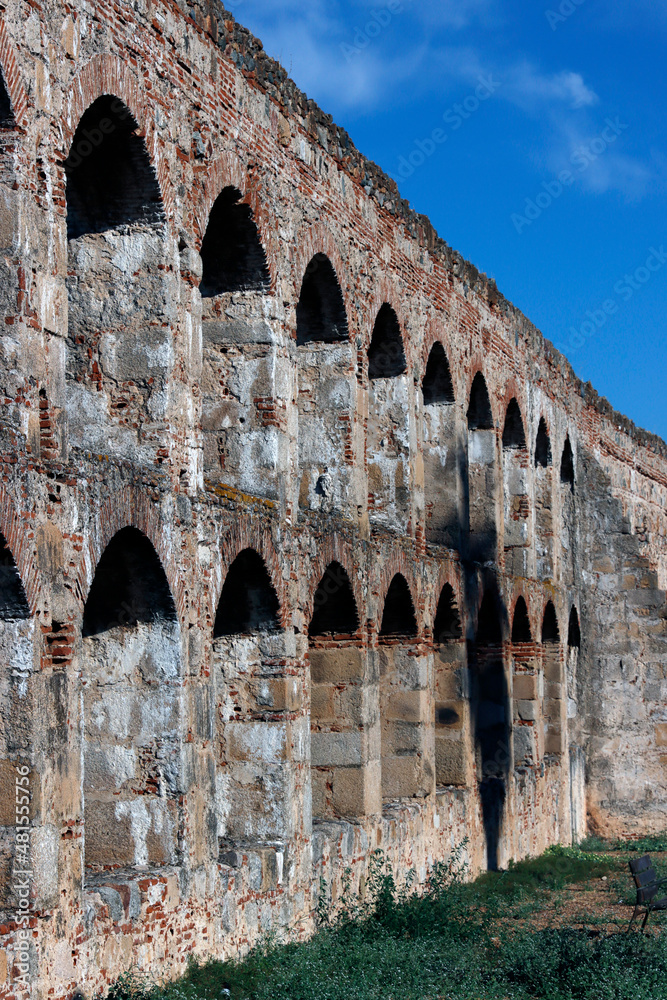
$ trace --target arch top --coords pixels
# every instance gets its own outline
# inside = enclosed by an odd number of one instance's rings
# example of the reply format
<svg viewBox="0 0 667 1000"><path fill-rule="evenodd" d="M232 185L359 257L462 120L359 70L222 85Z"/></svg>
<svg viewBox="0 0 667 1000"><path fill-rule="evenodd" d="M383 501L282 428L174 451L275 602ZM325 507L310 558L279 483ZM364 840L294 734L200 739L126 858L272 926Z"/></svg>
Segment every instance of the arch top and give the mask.
<svg viewBox="0 0 667 1000"><path fill-rule="evenodd" d="M79 71L72 81L67 94L67 110L64 119L64 147L69 150L80 122L88 108L100 97L109 96L118 98L126 105L137 124L137 137L143 139L149 159L156 176L162 199L166 220L172 219L175 198L171 179L162 144L159 139L154 118L151 114L152 104L148 99L141 82L128 66L127 62L110 53L95 54Z"/></svg>

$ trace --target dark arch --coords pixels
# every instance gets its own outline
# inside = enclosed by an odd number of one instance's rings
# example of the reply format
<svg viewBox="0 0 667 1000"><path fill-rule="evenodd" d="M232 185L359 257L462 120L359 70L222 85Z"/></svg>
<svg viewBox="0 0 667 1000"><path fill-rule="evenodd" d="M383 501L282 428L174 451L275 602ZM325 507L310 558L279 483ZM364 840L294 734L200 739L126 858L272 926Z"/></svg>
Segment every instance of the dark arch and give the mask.
<svg viewBox="0 0 667 1000"><path fill-rule="evenodd" d="M529 617L525 600L521 595L516 602L513 619L511 638L512 643L532 643L532 635Z"/></svg>
<svg viewBox="0 0 667 1000"><path fill-rule="evenodd" d="M356 603L348 574L340 563L334 561L327 567L314 596L314 608L308 632L310 637L330 635L352 635L359 629L359 617Z"/></svg>
<svg viewBox="0 0 667 1000"><path fill-rule="evenodd" d="M481 372L477 372L473 381L470 396L470 400L467 415L468 426L469 430L484 430L493 429L493 419L489 395L485 379Z"/></svg>
<svg viewBox="0 0 667 1000"><path fill-rule="evenodd" d="M526 449L526 440L523 421L520 408L517 399L513 397L508 405L503 432L502 441L503 448L518 449Z"/></svg>
<svg viewBox="0 0 667 1000"><path fill-rule="evenodd" d="M233 562L227 574L220 598L214 626L214 638L239 634L250 634L260 631L277 631L280 627L280 613L279 602L264 561L254 549L249 548L242 551Z"/></svg>
<svg viewBox="0 0 667 1000"><path fill-rule="evenodd" d="M161 620L175 622L177 618L176 609L166 576L158 555L147 536L134 527L126 527L118 532L111 540L100 558L84 609L82 635L86 637L99 634L119 626L134 627L139 623L149 623Z"/></svg>
<svg viewBox="0 0 667 1000"><path fill-rule="evenodd" d="M422 389L424 405L449 404L453 403L455 399L450 367L444 348L440 342L435 342L431 348L422 385Z"/></svg>
<svg viewBox="0 0 667 1000"><path fill-rule="evenodd" d="M380 637L406 636L413 637L417 635L417 624L414 606L409 586L404 576L399 573L394 576L389 587L385 600L380 631Z"/></svg>
<svg viewBox="0 0 667 1000"><path fill-rule="evenodd" d="M540 418L536 440L535 451L535 466L546 468L552 464L552 455L550 441L547 426L544 418Z"/></svg>
<svg viewBox="0 0 667 1000"><path fill-rule="evenodd" d="M371 341L368 351L368 375L371 380L382 378L392 378L397 377L405 373L407 366L400 326L397 315L394 310L388 303L384 303L378 313L374 327Z"/></svg>
<svg viewBox="0 0 667 1000"><path fill-rule="evenodd" d="M4 72L0 66L0 129L6 130L14 128L16 124L11 101L4 77Z"/></svg>
<svg viewBox="0 0 667 1000"><path fill-rule="evenodd" d="M440 595L433 628L433 638L435 643L444 643L461 639L462 632L459 613L453 589L450 584L445 584Z"/></svg>
<svg viewBox="0 0 667 1000"><path fill-rule="evenodd" d="M14 559L4 536L0 533L0 620L4 621L15 620L24 620L30 618L30 609L25 590Z"/></svg>
<svg viewBox="0 0 667 1000"><path fill-rule="evenodd" d="M318 342L329 343L348 340L348 324L343 296L336 273L328 257L323 253L318 253L311 259L304 276L296 312L297 324L297 345L301 346L309 343Z"/></svg>
<svg viewBox="0 0 667 1000"><path fill-rule="evenodd" d="M200 291L203 297L210 297L229 292L247 290L267 291L271 281L266 257L250 205L241 201L242 195L236 188L230 186L223 189L212 207L201 249L201 254L203 270Z"/></svg>
<svg viewBox="0 0 667 1000"><path fill-rule="evenodd" d="M577 610L575 606L573 606L570 613L568 628L568 646L574 648L580 648L581 644L581 636L579 618Z"/></svg>
<svg viewBox="0 0 667 1000"><path fill-rule="evenodd" d="M67 192L67 223L68 239L102 232L137 223L153 224L164 221L164 212L159 185L136 120L123 101L111 95L103 95L93 102L80 119L65 165Z"/></svg>
<svg viewBox="0 0 667 1000"><path fill-rule="evenodd" d="M573 454L569 436L566 439L562 454L560 470L560 481L564 484L569 485L571 490L574 491L575 475Z"/></svg>
<svg viewBox="0 0 667 1000"><path fill-rule="evenodd" d="M543 644L548 643L560 643L560 631L556 611L553 602L549 601L546 606L544 613L542 625L541 640Z"/></svg>
<svg viewBox="0 0 667 1000"><path fill-rule="evenodd" d="M500 645L502 641L502 622L498 598L494 592L487 590L484 595L478 614L478 621L476 633L476 642L488 645Z"/></svg>

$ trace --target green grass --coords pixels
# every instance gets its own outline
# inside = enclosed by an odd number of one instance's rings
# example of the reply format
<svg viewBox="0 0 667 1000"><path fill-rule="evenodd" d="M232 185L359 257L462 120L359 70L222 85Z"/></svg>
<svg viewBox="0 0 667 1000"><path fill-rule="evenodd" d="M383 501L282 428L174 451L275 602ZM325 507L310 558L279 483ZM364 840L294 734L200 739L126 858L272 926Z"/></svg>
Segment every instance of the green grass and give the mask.
<svg viewBox="0 0 667 1000"><path fill-rule="evenodd" d="M192 965L183 980L166 985L153 984L132 973L122 977L109 993L111 1000L437 1000L650 1000L667 1000L667 940L659 933L654 936L607 934L599 926L600 913L592 913L584 929L562 928L530 929L531 915L566 905L565 885L606 877L612 894L624 883L619 858L577 849L553 848L540 857L512 865L507 872L487 874L466 884L459 853L449 865L436 865L425 893L419 897L408 884L399 888L379 851L372 860L365 898L353 900L331 917L324 892L319 910L320 928L310 941L300 944L263 943L242 960Z"/></svg>

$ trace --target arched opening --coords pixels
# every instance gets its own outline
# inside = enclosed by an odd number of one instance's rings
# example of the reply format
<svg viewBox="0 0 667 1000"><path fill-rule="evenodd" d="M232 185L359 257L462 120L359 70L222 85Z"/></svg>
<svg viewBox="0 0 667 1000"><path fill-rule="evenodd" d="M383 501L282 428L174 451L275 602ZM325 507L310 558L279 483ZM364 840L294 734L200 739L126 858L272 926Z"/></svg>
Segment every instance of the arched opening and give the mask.
<svg viewBox="0 0 667 1000"><path fill-rule="evenodd" d="M553 468L551 447L546 420L541 416L539 423L535 446L535 529L536 575L539 580L553 579Z"/></svg>
<svg viewBox="0 0 667 1000"><path fill-rule="evenodd" d="M392 530L405 532L408 526L410 503L410 393L406 372L407 368L401 329L396 313L388 303L384 303L377 314L368 353L368 368L369 386L367 442L369 518L374 525Z"/></svg>
<svg viewBox="0 0 667 1000"><path fill-rule="evenodd" d="M26 594L13 556L4 536L0 532L0 621L4 622L24 620L30 618L30 610Z"/></svg>
<svg viewBox="0 0 667 1000"><path fill-rule="evenodd" d="M297 347L315 343L332 343L349 340L349 335L345 304L337 275L328 257L323 253L318 253L311 259L304 276L297 308Z"/></svg>
<svg viewBox="0 0 667 1000"><path fill-rule="evenodd" d="M572 649L579 649L581 645L581 636L578 613L576 607L573 606L570 615L568 629L568 647Z"/></svg>
<svg viewBox="0 0 667 1000"><path fill-rule="evenodd" d="M164 430L169 417L169 382L173 361L173 326L172 303L178 300L177 275L156 265L164 256L165 225L160 188L137 122L120 98L104 95L91 104L80 119L65 163L68 243L68 332L66 366L68 445L96 454L108 454L137 465L154 467L164 462Z"/></svg>
<svg viewBox="0 0 667 1000"><path fill-rule="evenodd" d="M467 415L468 431L493 430L493 419L489 395L484 377L481 372L477 372L472 384Z"/></svg>
<svg viewBox="0 0 667 1000"><path fill-rule="evenodd" d="M487 848L487 863L489 870L497 870L500 857L500 847L510 759L509 720L509 697L504 663L502 610L499 596L493 589L487 589L480 606L474 645L472 651L472 705L474 724L477 776Z"/></svg>
<svg viewBox="0 0 667 1000"><path fill-rule="evenodd" d="M302 509L333 513L350 513L356 505L355 491L352 477L353 467L352 421L350 415L354 407L355 393L355 365L341 288L332 264L324 254L318 254L311 261L304 277L297 310L298 392L299 505Z"/></svg>
<svg viewBox="0 0 667 1000"><path fill-rule="evenodd" d="M220 192L211 209L201 248L202 275L199 288L202 298L202 427L204 472L209 479L257 495L274 498L279 495L279 480L285 461L286 408L284 401L285 385L291 363L278 346L283 319L282 302L270 295L270 274L266 254L252 210L237 188L228 185Z"/></svg>
<svg viewBox="0 0 667 1000"><path fill-rule="evenodd" d="M406 578L400 572L392 579L385 597L379 634L380 715L381 733L382 797L385 802L408 797L425 797L432 789L434 774L426 750L426 733L430 719L426 717L423 704L425 684L419 669L421 658L416 653L415 647L418 630L413 600Z"/></svg>
<svg viewBox="0 0 667 1000"><path fill-rule="evenodd" d="M181 795L180 640L176 610L164 571L150 540L136 528L126 527L115 535L100 558L85 606L83 618L83 786L86 872L91 873L122 867L173 864L178 858L179 801Z"/></svg>
<svg viewBox="0 0 667 1000"><path fill-rule="evenodd" d="M209 817L209 829L217 829L222 840L215 847L264 842L286 837L290 826L290 792L294 787L294 775L290 755L276 753L276 747L284 743L289 725L287 719L302 708L301 683L296 681L290 669L289 646L283 627L279 600L265 562L254 548L246 548L237 555L227 571L214 622L211 664L211 680L201 712L207 738L201 757L210 754L210 766L225 783L224 804L217 798L202 803Z"/></svg>
<svg viewBox="0 0 667 1000"><path fill-rule="evenodd" d="M435 700L435 770L437 786L457 785L464 786L468 785L467 735L469 731L469 710L466 697L467 683L467 671L466 650L455 593L451 585L446 583L440 594L433 627Z"/></svg>
<svg viewBox="0 0 667 1000"><path fill-rule="evenodd" d="M459 640L462 635L460 617L453 588L449 584L445 584L441 593L434 622L433 637L435 643L445 643Z"/></svg>
<svg viewBox="0 0 667 1000"><path fill-rule="evenodd" d="M560 632L556 612L553 604L550 600L546 606L543 619L541 640L543 644L548 643L560 643Z"/></svg>
<svg viewBox="0 0 667 1000"><path fill-rule="evenodd" d="M573 492L574 490L575 479L574 460L573 453L569 437L568 435L565 442L562 454L560 469L560 479L561 483L568 485Z"/></svg>
<svg viewBox="0 0 667 1000"><path fill-rule="evenodd" d="M402 336L399 322L395 311L388 303L384 303L378 313L375 323L371 341L368 351L368 376L370 380L395 378L405 373L407 368Z"/></svg>
<svg viewBox="0 0 667 1000"><path fill-rule="evenodd" d="M511 640L513 644L519 644L532 643L531 627L526 604L524 598L520 596L516 602L512 626Z"/></svg>
<svg viewBox="0 0 667 1000"><path fill-rule="evenodd" d="M563 448L560 466L560 478L561 488L559 492L560 506L560 572L564 584L570 587L574 585L575 579L575 552L576 526L575 495L575 471L573 451L568 435Z"/></svg>
<svg viewBox="0 0 667 1000"><path fill-rule="evenodd" d="M232 564L226 577L217 611L214 627L214 638L226 636L278 631L280 627L280 613L279 602L264 561L254 549L245 549L236 558Z"/></svg>
<svg viewBox="0 0 667 1000"><path fill-rule="evenodd" d="M364 736L367 723L362 708L365 673L365 657L359 632L360 619L349 576L341 564L334 560L327 568L315 591L312 616L308 630L311 683L311 771L313 814L315 818L364 816L369 809L368 784L369 745Z"/></svg>
<svg viewBox="0 0 667 1000"><path fill-rule="evenodd" d="M14 893L16 869L27 867L16 863L17 829L14 825L14 786L16 782L15 766L31 759L31 715L35 708L29 683L34 667L34 622L21 578L11 551L4 536L0 533L0 655L4 669L0 673L0 771L5 788L11 788L11 798L2 814L7 818L0 821L0 907L16 906ZM30 812L31 820L34 813L34 800Z"/></svg>
<svg viewBox="0 0 667 1000"><path fill-rule="evenodd" d="M65 165L67 192L67 229L69 241L87 234L97 234L137 224L154 224L164 222L164 213L159 185L136 120L126 105L113 95L103 95L93 102L83 115L78 125Z"/></svg>
<svg viewBox="0 0 667 1000"><path fill-rule="evenodd" d="M553 602L549 601L545 608L542 625L542 646L544 681L544 747L546 755L561 755L563 748L563 739L566 714L562 681L562 666L559 622Z"/></svg>
<svg viewBox="0 0 667 1000"><path fill-rule="evenodd" d="M503 449L518 449L525 450L527 446L522 415L519 405L516 398L512 398L507 408L502 440Z"/></svg>
<svg viewBox="0 0 667 1000"><path fill-rule="evenodd" d="M566 694L569 718L574 719L578 716L578 702L579 698L578 685L578 672L581 642L581 636L578 612L575 606L572 606L568 623L567 648L566 679L567 689Z"/></svg>
<svg viewBox="0 0 667 1000"><path fill-rule="evenodd" d="M454 403L455 399L450 367L444 348L440 342L435 342L430 352L424 377L422 383L422 390L424 406L444 405Z"/></svg>
<svg viewBox="0 0 667 1000"><path fill-rule="evenodd" d="M309 637L314 638L352 637L357 633L360 623L355 599L347 571L335 560L327 568L316 590L313 605L313 613L309 627Z"/></svg>
<svg viewBox="0 0 667 1000"><path fill-rule="evenodd" d="M460 454L461 450L456 434L454 393L450 367L442 344L436 342L431 349L422 386L424 408L423 415L424 484L426 525L426 541L458 548L460 542L459 479Z"/></svg>
<svg viewBox="0 0 667 1000"><path fill-rule="evenodd" d="M485 380L481 372L477 372L473 380L467 414L468 432L468 492L469 556L475 561L484 562L497 558L497 514L498 494L496 470L496 444L490 400Z"/></svg>
<svg viewBox="0 0 667 1000"><path fill-rule="evenodd" d="M242 201L242 195L235 187L227 186L220 194L214 203L209 216L206 232L201 246L202 274L200 289L202 297L213 297L221 294L239 291L267 291L271 282L267 260L250 205Z"/></svg>
<svg viewBox="0 0 667 1000"><path fill-rule="evenodd" d="M4 77L4 73L0 67L0 130L10 130L14 129L16 125L11 101Z"/></svg>
<svg viewBox="0 0 667 1000"><path fill-rule="evenodd" d="M379 635L381 639L390 641L399 638L417 636L417 625L413 601L409 586L403 574L396 574L390 584L385 600L380 631Z"/></svg>
<svg viewBox="0 0 667 1000"><path fill-rule="evenodd" d="M539 468L546 468L552 464L552 456L550 440L546 423L543 417L539 421L535 447L535 466Z"/></svg>
<svg viewBox="0 0 667 1000"><path fill-rule="evenodd" d="M517 600L514 611L511 634L513 699L513 736L514 766L521 768L532 767L537 764L541 749L538 724L541 693L541 682L539 658L533 639L527 606L524 598L520 596Z"/></svg>
<svg viewBox="0 0 667 1000"><path fill-rule="evenodd" d="M528 563L531 545L530 528L529 462L523 419L519 405L516 398L512 398L507 408L502 438L503 454L504 539L505 565L507 573L524 578L530 575Z"/></svg>

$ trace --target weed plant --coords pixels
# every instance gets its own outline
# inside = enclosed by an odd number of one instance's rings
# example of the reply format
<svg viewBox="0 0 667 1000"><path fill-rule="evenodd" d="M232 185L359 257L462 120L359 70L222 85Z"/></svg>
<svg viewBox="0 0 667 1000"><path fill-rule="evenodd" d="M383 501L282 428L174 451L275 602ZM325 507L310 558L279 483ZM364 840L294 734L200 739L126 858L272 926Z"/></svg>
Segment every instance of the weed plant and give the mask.
<svg viewBox="0 0 667 1000"><path fill-rule="evenodd" d="M372 856L363 893L354 894L348 871L341 905L332 909L327 885L321 885L317 932L309 941L295 945L266 941L242 960L192 965L186 975L176 983L161 985L131 972L120 978L109 994L110 1000L511 1000L667 1000L667 946L662 935L606 934L599 927L530 929L530 918L547 903L561 905L564 886L620 873L619 859L607 856L598 849L554 847L540 857L512 865L506 872L485 874L473 882L465 882L464 844L446 864L436 863L424 889L416 892L410 872L399 885L386 859L379 850Z"/></svg>

